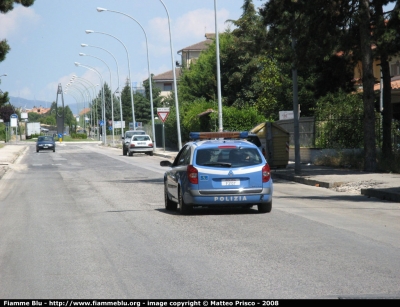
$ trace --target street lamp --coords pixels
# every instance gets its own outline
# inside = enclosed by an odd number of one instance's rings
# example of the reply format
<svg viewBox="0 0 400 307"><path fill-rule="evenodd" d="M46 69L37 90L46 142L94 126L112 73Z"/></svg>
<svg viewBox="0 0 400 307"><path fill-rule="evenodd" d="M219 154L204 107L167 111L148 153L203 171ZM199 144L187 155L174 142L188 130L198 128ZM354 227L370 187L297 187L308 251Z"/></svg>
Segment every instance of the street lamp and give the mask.
<svg viewBox="0 0 400 307"><path fill-rule="evenodd" d="M0 77L5 76L7 76L7 74L4 74L0 75Z"/></svg>
<svg viewBox="0 0 400 307"><path fill-rule="evenodd" d="M103 142L105 146L106 144L106 132L104 127L105 125L105 109L104 90L104 82L102 76L97 70L92 67L81 64L77 62L74 63L74 65L79 67L80 66L88 69L97 73L100 79L102 86L102 96L103 114L103 126L102 130L103 134Z"/></svg>
<svg viewBox="0 0 400 307"><path fill-rule="evenodd" d="M166 11L168 19L168 23L170 42L170 47L171 57L173 76L174 81L175 103L176 107L177 125L178 137L178 141L179 151L182 147L181 138L180 125L179 112L179 108L177 92L177 85L175 67L175 62L173 52L172 37L170 24L170 20L169 13L167 8L162 0L160 0Z"/></svg>
<svg viewBox="0 0 400 307"><path fill-rule="evenodd" d="M89 106L92 114L93 112L93 106L94 105L90 106L89 102L93 102L91 103L93 104L95 93L93 89L96 86L91 83L83 78L76 77L74 74L70 82L73 83L74 81L74 85L77 86L79 85L83 87L87 93L86 94L86 95L88 99L88 108ZM84 129L86 129L86 112L85 112L84 113ZM87 83L94 85L90 87L88 87ZM83 110L85 111L85 106L85 104L84 103ZM90 90L88 89L92 89L92 93ZM93 97L92 95L93 93Z"/></svg>
<svg viewBox="0 0 400 307"><path fill-rule="evenodd" d="M129 15L126 14L121 12L98 7L97 10L99 12L107 11L116 13L124 15L130 18L136 22L141 28L142 29L145 36L146 45L147 57L148 78L149 82L150 101L151 107L151 111L152 127L154 146L154 150L156 147L156 137L155 133L154 116L153 111L154 113L153 104L152 83L150 68L148 45L147 35L142 25L134 18Z"/></svg>
<svg viewBox="0 0 400 307"><path fill-rule="evenodd" d="M113 54L107 50L101 47L85 44L81 44L82 47L92 47L104 50L105 51L111 55L114 59L116 63L117 69L117 79L118 83L117 90L121 89L120 88L120 85L119 80L120 82L119 69L118 63L117 61ZM121 136L124 136L124 128L122 124L123 122L123 117L122 106L121 97L122 96L118 95L120 108L120 112L121 130Z"/></svg>
<svg viewBox="0 0 400 307"><path fill-rule="evenodd" d="M113 144L115 144L114 135L114 119L113 102L112 84L112 76L111 71L109 67L106 63L106 62L99 58L94 56L85 54L83 53L79 53L80 56L87 56L95 58L101 61L105 64L109 71L110 75L110 89L111 95L110 93L111 99L111 104L112 122L112 140Z"/></svg>
<svg viewBox="0 0 400 307"><path fill-rule="evenodd" d="M134 108L133 93L131 77L131 71L130 67L129 54L127 49L125 45L123 42L114 36L110 34L102 32L99 32L91 30L86 30L85 32L88 34L93 33L97 33L107 35L112 37L120 42L123 46L124 47L127 54L128 66L129 80L129 84L131 91L131 96L132 114L133 127L134 131L136 129L136 125Z"/></svg>
<svg viewBox="0 0 400 307"><path fill-rule="evenodd" d="M223 131L222 110L221 86L220 69L220 65L219 44L219 37L217 19L217 0L214 0L215 23L216 44L216 50L217 70L217 83L218 103L218 113L219 127L219 131L221 132Z"/></svg>
<svg viewBox="0 0 400 307"><path fill-rule="evenodd" d="M75 75L73 75L72 78L75 79L75 78L82 83L83 83L89 87L87 88L92 90L92 92L91 109L91 125L92 127L96 126L94 124L96 121L96 117L98 120L97 108L97 96L95 88L100 85L98 84L94 85L93 83L89 81L84 78L78 77ZM93 103L95 103L96 105L95 112L94 114L93 107Z"/></svg>

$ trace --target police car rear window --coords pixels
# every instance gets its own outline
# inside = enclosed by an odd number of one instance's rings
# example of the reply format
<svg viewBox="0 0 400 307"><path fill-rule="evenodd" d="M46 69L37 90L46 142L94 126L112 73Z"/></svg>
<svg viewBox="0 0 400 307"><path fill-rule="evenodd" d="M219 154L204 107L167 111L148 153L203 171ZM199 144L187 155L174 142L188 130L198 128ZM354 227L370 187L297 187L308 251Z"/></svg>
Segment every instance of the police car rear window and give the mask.
<svg viewBox="0 0 400 307"><path fill-rule="evenodd" d="M244 147L235 148L229 147L215 147L217 148L198 149L196 155L196 164L201 166L224 167L241 167L257 165L263 162L259 152L256 148Z"/></svg>

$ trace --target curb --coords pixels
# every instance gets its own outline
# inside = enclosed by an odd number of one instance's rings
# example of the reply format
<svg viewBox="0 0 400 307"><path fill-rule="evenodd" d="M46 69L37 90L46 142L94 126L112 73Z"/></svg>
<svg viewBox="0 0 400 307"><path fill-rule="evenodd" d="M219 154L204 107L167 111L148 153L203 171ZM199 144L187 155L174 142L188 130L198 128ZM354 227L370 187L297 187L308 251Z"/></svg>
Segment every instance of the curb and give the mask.
<svg viewBox="0 0 400 307"><path fill-rule="evenodd" d="M8 162L4 162L4 164L1 164L0 167L0 180L5 175L9 168L8 164L13 164L18 158L27 148L25 145L22 149L15 153L11 160Z"/></svg>
<svg viewBox="0 0 400 307"><path fill-rule="evenodd" d="M168 153L154 152L154 155L162 157L169 159L173 159L171 160L175 159L176 155L172 155Z"/></svg>
<svg viewBox="0 0 400 307"><path fill-rule="evenodd" d="M272 173L272 178L278 178L299 183L311 186L329 188L334 188L339 186L343 183L339 182L326 182L309 179L298 176ZM380 189L374 189L368 188L370 189L361 189L360 194L369 197L377 198L378 199L396 202L400 202L400 193L395 191L394 192L394 188Z"/></svg>
<svg viewBox="0 0 400 307"><path fill-rule="evenodd" d="M293 181L302 184L319 187L328 188L333 188L341 184L339 183L325 182L309 179L303 177L297 176L288 175L275 173L272 173L272 177L274 177L290 181Z"/></svg>
<svg viewBox="0 0 400 307"><path fill-rule="evenodd" d="M388 191L389 190L391 190L391 188L387 188L389 189L361 189L361 194L368 197L372 197L380 199L389 201L398 202L400 203L400 193Z"/></svg>

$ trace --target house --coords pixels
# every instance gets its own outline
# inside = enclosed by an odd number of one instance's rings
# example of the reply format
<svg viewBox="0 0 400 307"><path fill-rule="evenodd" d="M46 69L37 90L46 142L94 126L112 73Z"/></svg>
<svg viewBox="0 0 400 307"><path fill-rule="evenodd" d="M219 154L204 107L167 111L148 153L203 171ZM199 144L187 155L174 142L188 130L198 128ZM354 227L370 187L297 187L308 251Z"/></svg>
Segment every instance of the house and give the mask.
<svg viewBox="0 0 400 307"><path fill-rule="evenodd" d="M166 97L170 94L173 89L174 85L172 84L174 83L173 76L173 71L172 70L153 76L153 81L156 87L158 87L161 91L160 96L165 97ZM178 81L181 75L181 68L175 68L176 78Z"/></svg>
<svg viewBox="0 0 400 307"><path fill-rule="evenodd" d="M177 52L181 57L181 64L175 70L177 82L180 77L182 72L182 68L189 68L191 63L194 63L196 59L198 59L202 51L207 49L212 42L215 35L214 33L205 33L206 40L184 48ZM153 76L153 81L156 87L158 87L161 91L161 96L164 97L168 96L173 89L174 85L173 75L173 71L171 70L160 74Z"/></svg>
<svg viewBox="0 0 400 307"><path fill-rule="evenodd" d="M393 119L400 120L400 53L399 55L392 57L389 62L391 78L391 101L393 108ZM374 77L376 81L374 88L375 91L380 91L380 81L381 77L380 64L380 59L374 59L373 68ZM361 63L358 63L354 70L354 74L355 86L362 90L362 85L361 80L362 74Z"/></svg>
<svg viewBox="0 0 400 307"><path fill-rule="evenodd" d="M32 109L28 110L27 109L27 113L36 113L42 115L50 111L50 108L46 108L39 106L41 107L33 107Z"/></svg>
<svg viewBox="0 0 400 307"><path fill-rule="evenodd" d="M191 63L194 63L199 57L201 52L207 49L213 41L215 37L215 33L207 33L205 34L206 40L184 48L178 51L177 53L181 55L181 66L185 68L189 68Z"/></svg>

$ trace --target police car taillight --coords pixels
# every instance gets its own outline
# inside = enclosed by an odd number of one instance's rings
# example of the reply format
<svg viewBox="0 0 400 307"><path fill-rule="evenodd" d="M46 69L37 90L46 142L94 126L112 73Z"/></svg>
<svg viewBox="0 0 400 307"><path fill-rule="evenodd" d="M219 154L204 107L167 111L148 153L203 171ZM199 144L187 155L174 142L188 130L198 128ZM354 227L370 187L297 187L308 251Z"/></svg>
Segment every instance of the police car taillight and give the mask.
<svg viewBox="0 0 400 307"><path fill-rule="evenodd" d="M189 182L193 184L198 184L198 170L194 167L192 165L188 165L187 170L187 174Z"/></svg>
<svg viewBox="0 0 400 307"><path fill-rule="evenodd" d="M269 181L271 177L270 170L270 166L267 164L266 163L262 169L262 182L267 182Z"/></svg>

